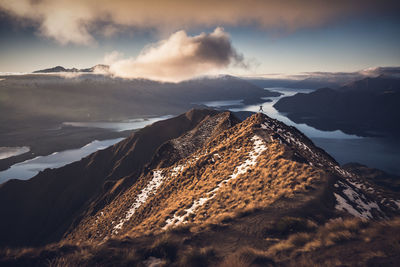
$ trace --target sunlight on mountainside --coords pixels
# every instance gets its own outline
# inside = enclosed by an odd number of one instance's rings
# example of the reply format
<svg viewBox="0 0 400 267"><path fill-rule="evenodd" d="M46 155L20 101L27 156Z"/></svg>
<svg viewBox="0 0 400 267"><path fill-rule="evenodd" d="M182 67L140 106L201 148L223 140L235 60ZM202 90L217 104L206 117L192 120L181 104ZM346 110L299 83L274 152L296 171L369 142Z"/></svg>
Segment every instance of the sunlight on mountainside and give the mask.
<svg viewBox="0 0 400 267"><path fill-rule="evenodd" d="M100 266L177 267L352 266L400 266L400 17L400 0L295 1L263 0L191 0L147 1L105 0L0 0L0 259L0 267L16 266L85 267Z"/></svg>
<svg viewBox="0 0 400 267"><path fill-rule="evenodd" d="M287 198L316 189L321 183L327 183L323 172L307 164L294 160L292 151L278 141L264 134L259 125L262 121L262 117L258 116L250 119L224 132L212 139L205 145L188 157L167 168L154 170L139 178L138 182L122 195L104 209L99 211L79 227L77 232L72 234L72 239L76 236L78 240L84 236L88 236L92 239L102 240L104 237L124 234L133 235L160 231L159 229L173 227L182 223L200 223L213 221L220 215L234 214L250 207L265 207L281 198ZM262 136L258 137L257 132Z"/></svg>

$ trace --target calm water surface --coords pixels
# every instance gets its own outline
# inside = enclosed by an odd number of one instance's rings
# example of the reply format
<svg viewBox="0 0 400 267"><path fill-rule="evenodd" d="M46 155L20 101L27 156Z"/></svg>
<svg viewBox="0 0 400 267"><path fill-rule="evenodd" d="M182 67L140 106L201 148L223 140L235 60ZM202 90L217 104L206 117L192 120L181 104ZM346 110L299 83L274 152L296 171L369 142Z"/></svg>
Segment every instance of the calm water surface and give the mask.
<svg viewBox="0 0 400 267"><path fill-rule="evenodd" d="M119 132L129 130L140 129L144 127L157 121L167 119L173 117L172 115L165 115L165 116L149 118L145 118L133 119L125 121L119 122L64 122L63 124L65 125L77 127L87 127L96 128L111 129Z"/></svg>
<svg viewBox="0 0 400 267"><path fill-rule="evenodd" d="M23 154L30 151L30 148L26 146L22 146L24 147L0 147L0 160L3 159L19 155Z"/></svg>
<svg viewBox="0 0 400 267"><path fill-rule="evenodd" d="M382 138L360 137L356 135L349 135L339 130L333 131L322 131L309 126L305 124L298 124L292 121L283 114L278 112L273 106L281 97L290 96L299 92L308 93L314 90L278 88L265 88L271 91L281 92L283 95L276 97L269 97L273 102L266 102L262 104L264 113L271 117L279 120L287 124L295 127L301 131L307 136L318 146L322 148L337 160L341 164L352 162L357 162L372 167L381 169L393 174L400 175L400 140L396 140L387 138ZM213 107L223 109L228 109L232 111L249 111L258 112L260 105L241 105L239 100L232 104L232 101L215 101L214 103L204 102L203 104Z"/></svg>
<svg viewBox="0 0 400 267"><path fill-rule="evenodd" d="M264 113L289 125L294 126L306 135L318 146L322 148L335 158L341 165L350 162L358 162L368 166L378 168L394 174L400 175L400 140L395 140L384 138L367 138L346 134L339 130L333 131L322 131L309 126L305 124L298 124L292 121L283 114L278 112L273 106L281 97L294 95L298 92L310 92L313 90L301 90L282 88L267 88L268 90L280 92L284 95L277 97L269 97L273 102L266 102L262 104ZM78 160L100 149L103 149L122 140L122 138L100 141L94 141L81 148L57 152L47 156L39 157L23 162L15 164L9 169L0 173L0 183L8 180L12 178L23 179L29 179L38 173L38 172L47 168L57 168ZM143 119L136 119L123 122L67 122L63 124L78 127L91 127L112 129L116 131L122 131L142 128L156 121L172 117L170 114L162 117ZM211 101L200 103L218 109L228 109L232 111L249 111L258 112L260 105L245 105L241 104L241 100L231 100L227 101Z"/></svg>
<svg viewBox="0 0 400 267"><path fill-rule="evenodd" d="M26 180L34 176L39 172L47 168L57 168L81 159L81 158L85 157L98 150L106 148L124 139L122 138L118 138L116 139L112 139L100 141L96 140L88 144L81 148L68 150L57 152L47 156L42 156L12 165L9 169L0 172L0 184L10 179L19 179ZM133 130L142 128L157 121L167 119L172 117L172 115L164 115L166 116L138 119L134 119L121 122L67 122L63 124L76 127L88 127L110 129L117 131ZM27 149L21 147L18 151L14 151L21 153ZM9 148L7 152L11 152Z"/></svg>
<svg viewBox="0 0 400 267"><path fill-rule="evenodd" d="M4 171L0 172L0 184L10 179L15 178L25 180L35 176L38 172L47 168L57 168L73 162L85 157L98 150L104 149L124 139L122 138L113 139L100 141L96 140L88 144L81 148L77 149L73 149L67 150L60 152L56 152L50 155L46 156L41 156L22 162L13 165L8 169Z"/></svg>

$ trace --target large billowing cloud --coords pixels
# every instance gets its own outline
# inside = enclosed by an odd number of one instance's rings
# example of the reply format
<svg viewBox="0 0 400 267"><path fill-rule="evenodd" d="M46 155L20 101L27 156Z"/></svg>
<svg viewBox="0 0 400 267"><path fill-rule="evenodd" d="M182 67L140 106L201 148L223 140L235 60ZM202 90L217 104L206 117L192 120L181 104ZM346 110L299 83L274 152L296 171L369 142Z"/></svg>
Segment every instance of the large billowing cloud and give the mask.
<svg viewBox="0 0 400 267"><path fill-rule="evenodd" d="M192 37L187 35L185 31L179 31L173 34L167 39L146 47L136 58L120 59L121 55L115 52L105 57L106 63L110 64L110 72L116 76L126 78L145 78L163 81L175 82L191 78L195 76L208 74L226 68L232 64L235 65L244 66L243 58L232 46L229 35L221 28L216 28L213 32L208 34L204 33Z"/></svg>
<svg viewBox="0 0 400 267"><path fill-rule="evenodd" d="M362 1L350 0L325 1L319 0L288 0L284 1L278 0L184 0L136 0L129 1L121 0L5 0L0 0L0 9L21 18L29 19L38 23L40 33L48 37L53 38L61 43L91 44L94 40L93 32L102 32L107 35L117 32L119 27L155 28L170 31L180 29L187 29L193 27L223 25L229 26L242 25L257 25L263 28L276 28L289 31L305 27L313 27L349 16L353 17L361 14L392 11L398 10L398 0L366 0Z"/></svg>

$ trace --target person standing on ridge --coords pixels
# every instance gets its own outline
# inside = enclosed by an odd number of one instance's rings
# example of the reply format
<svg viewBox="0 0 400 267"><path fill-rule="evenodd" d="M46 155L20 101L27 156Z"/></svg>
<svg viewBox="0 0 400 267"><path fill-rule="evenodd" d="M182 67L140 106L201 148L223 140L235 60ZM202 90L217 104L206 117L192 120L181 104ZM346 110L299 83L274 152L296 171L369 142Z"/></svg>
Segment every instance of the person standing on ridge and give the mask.
<svg viewBox="0 0 400 267"><path fill-rule="evenodd" d="M261 105L260 104L259 112L265 112L263 110L263 106Z"/></svg>

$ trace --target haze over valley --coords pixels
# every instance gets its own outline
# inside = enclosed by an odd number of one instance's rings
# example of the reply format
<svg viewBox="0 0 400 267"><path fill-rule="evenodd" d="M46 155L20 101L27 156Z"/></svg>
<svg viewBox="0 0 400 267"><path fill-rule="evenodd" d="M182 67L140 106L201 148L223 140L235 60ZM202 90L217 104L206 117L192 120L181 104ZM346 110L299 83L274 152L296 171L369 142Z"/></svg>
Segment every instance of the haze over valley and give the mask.
<svg viewBox="0 0 400 267"><path fill-rule="evenodd" d="M0 266L400 266L400 52L399 3L391 0L343 1L202 1L100 1L0 0L0 87Z"/></svg>

